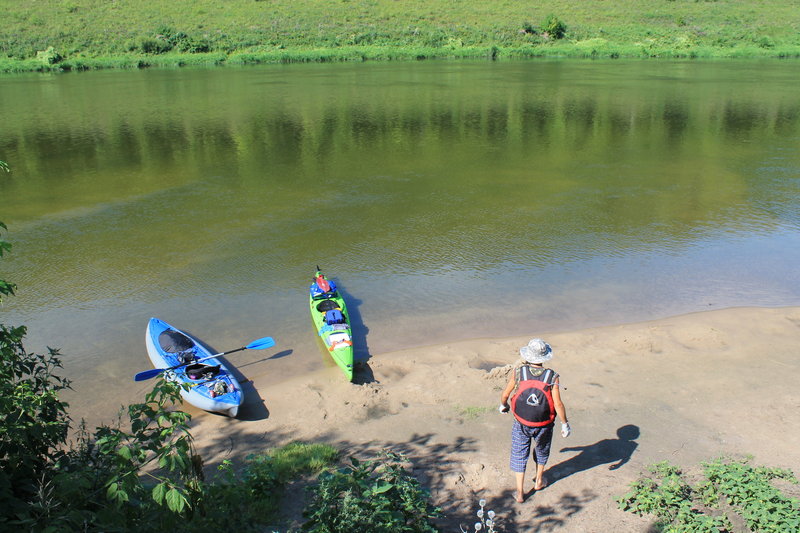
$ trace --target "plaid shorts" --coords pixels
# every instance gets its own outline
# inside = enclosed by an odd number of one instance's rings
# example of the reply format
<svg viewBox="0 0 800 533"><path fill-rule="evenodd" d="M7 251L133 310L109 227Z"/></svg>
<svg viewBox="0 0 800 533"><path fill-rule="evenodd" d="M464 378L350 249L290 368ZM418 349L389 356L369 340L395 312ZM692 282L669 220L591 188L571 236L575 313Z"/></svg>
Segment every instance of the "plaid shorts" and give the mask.
<svg viewBox="0 0 800 533"><path fill-rule="evenodd" d="M524 472L530 455L531 441L535 442L534 450L535 458L535 463L544 465L548 462L553 434L554 423L543 427L534 428L522 425L519 421L515 420L511 430L512 438L510 460L510 467L513 472Z"/></svg>

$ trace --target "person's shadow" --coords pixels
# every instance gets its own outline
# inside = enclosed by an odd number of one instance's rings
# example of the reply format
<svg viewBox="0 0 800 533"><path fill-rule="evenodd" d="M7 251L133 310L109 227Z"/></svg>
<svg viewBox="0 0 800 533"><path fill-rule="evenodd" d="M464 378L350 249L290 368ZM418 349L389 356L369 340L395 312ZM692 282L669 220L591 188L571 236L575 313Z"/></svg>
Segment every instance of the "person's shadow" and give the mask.
<svg viewBox="0 0 800 533"><path fill-rule="evenodd" d="M631 424L620 427L617 431L618 439L605 439L590 445L562 448L560 452L580 451L581 453L548 469L547 474L549 485L559 480L581 471L587 470L608 463L614 463L609 466L608 470L616 470L628 462L638 445L635 441L640 435L639 427Z"/></svg>

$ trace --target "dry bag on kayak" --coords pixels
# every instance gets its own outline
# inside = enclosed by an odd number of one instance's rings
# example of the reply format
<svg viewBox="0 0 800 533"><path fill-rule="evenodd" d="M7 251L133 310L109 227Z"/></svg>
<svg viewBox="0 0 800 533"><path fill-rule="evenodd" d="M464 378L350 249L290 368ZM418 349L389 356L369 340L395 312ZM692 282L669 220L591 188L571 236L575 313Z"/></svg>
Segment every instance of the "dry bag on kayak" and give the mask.
<svg viewBox="0 0 800 533"><path fill-rule="evenodd" d="M332 309L325 312L325 322L327 325L340 324L345 323L344 316L340 309Z"/></svg>

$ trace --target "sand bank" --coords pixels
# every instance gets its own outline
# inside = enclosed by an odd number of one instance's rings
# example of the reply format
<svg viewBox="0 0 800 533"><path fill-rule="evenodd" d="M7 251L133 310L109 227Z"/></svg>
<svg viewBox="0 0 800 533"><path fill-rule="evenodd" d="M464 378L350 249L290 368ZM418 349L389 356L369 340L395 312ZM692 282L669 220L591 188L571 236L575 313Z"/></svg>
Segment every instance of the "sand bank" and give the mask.
<svg viewBox="0 0 800 533"><path fill-rule="evenodd" d="M555 354L550 366L562 374L564 400L573 432L567 440L556 434L548 469L550 486L517 505L513 499L513 478L507 465L512 417L496 411L508 368L530 337L469 340L372 356L358 378L361 384L348 384L337 368L329 368L267 387L259 386L260 374L249 374L247 406L235 420L193 410L196 442L207 463L213 464L225 458L236 458L298 439L330 442L347 453L365 457L385 446L408 454L416 473L448 516L442 525L449 531L458 531L458 524L472 524L478 498L485 498L505 531L646 531L651 520L617 510L614 500L650 464L664 459L684 468L723 454L753 455L755 463L800 470L800 307L774 309L741 308L692 314L648 322L570 332L530 331L552 344ZM289 512L298 513L299 505L288 505Z"/></svg>

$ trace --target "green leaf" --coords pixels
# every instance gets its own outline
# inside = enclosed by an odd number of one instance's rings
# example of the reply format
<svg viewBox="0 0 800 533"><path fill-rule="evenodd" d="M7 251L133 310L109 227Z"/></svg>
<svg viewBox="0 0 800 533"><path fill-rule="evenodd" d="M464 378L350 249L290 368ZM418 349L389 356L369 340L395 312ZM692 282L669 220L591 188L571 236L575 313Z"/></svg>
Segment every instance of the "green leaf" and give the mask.
<svg viewBox="0 0 800 533"><path fill-rule="evenodd" d="M125 459L130 460L132 457L131 451L129 447L127 446L122 446L122 447L118 449L117 454L121 457Z"/></svg>
<svg viewBox="0 0 800 533"><path fill-rule="evenodd" d="M381 494L387 492L395 486L393 484L385 482L376 483L372 490L373 494Z"/></svg>
<svg viewBox="0 0 800 533"><path fill-rule="evenodd" d="M173 488L167 492L165 497L169 509L174 512L178 513L182 512L184 508L188 503L184 495L176 488Z"/></svg>
<svg viewBox="0 0 800 533"><path fill-rule="evenodd" d="M163 502L167 492L167 484L164 482L157 484L153 489L152 494L153 499L157 504L161 505Z"/></svg>

